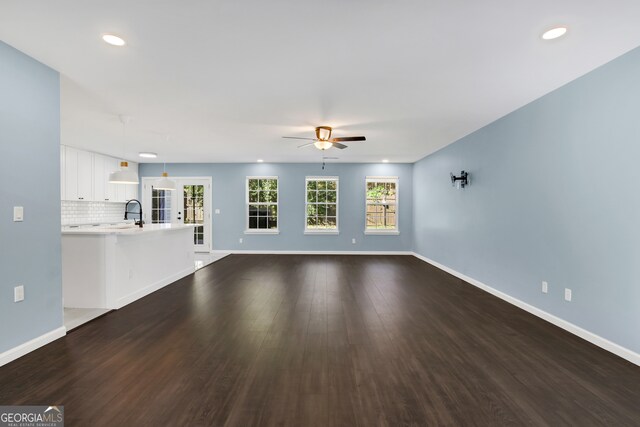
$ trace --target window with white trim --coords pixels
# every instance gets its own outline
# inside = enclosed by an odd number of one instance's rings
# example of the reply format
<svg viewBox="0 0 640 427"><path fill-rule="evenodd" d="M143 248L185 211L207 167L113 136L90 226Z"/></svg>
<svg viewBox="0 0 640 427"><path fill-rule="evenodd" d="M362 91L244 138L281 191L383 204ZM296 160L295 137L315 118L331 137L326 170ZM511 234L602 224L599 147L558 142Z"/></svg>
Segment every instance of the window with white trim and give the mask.
<svg viewBox="0 0 640 427"><path fill-rule="evenodd" d="M387 233L394 234L398 234L398 177L366 177L366 210L365 233L380 234Z"/></svg>
<svg viewBox="0 0 640 427"><path fill-rule="evenodd" d="M247 177L246 196L247 218L247 232L266 233L271 233L278 232L278 177Z"/></svg>
<svg viewBox="0 0 640 427"><path fill-rule="evenodd" d="M306 187L305 233L338 233L338 177L306 177Z"/></svg>

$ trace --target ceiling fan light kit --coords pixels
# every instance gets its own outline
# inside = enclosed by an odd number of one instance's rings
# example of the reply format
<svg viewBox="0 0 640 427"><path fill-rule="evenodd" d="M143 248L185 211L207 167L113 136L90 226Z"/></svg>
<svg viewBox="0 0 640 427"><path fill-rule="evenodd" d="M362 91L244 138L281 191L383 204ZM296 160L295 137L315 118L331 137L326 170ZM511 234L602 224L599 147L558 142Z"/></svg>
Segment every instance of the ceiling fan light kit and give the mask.
<svg viewBox="0 0 640 427"><path fill-rule="evenodd" d="M323 140L319 140L315 142L314 143L313 145L317 148L321 150L325 150L330 148L334 145L329 141Z"/></svg>

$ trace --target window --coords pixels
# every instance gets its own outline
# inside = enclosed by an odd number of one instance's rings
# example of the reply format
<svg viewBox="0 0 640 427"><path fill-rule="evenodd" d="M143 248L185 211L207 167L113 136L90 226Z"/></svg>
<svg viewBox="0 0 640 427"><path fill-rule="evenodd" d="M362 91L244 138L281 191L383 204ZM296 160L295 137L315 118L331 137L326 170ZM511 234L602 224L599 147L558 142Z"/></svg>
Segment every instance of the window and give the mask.
<svg viewBox="0 0 640 427"><path fill-rule="evenodd" d="M306 177L306 210L305 233L338 233L338 177Z"/></svg>
<svg viewBox="0 0 640 427"><path fill-rule="evenodd" d="M161 190L156 189L152 187L152 207L151 211L152 221L153 224L158 223L171 223L171 191Z"/></svg>
<svg viewBox="0 0 640 427"><path fill-rule="evenodd" d="M247 233L278 233L278 177L247 177Z"/></svg>
<svg viewBox="0 0 640 427"><path fill-rule="evenodd" d="M398 219L397 215L398 189L398 177L366 177L366 224L365 233L370 234L398 234Z"/></svg>

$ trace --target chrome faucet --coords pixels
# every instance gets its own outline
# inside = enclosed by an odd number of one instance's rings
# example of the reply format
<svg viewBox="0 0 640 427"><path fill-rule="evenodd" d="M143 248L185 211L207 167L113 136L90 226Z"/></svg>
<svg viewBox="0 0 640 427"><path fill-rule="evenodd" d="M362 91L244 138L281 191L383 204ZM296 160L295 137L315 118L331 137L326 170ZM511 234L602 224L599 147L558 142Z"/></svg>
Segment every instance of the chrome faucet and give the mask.
<svg viewBox="0 0 640 427"><path fill-rule="evenodd" d="M134 224L139 226L141 228L143 227L143 223L142 206L140 201L136 199L132 199L126 202L125 209L124 219L127 220L129 214L139 214L139 222L135 222L135 218L134 220ZM131 202L136 202L139 206L139 212L129 212L128 207Z"/></svg>

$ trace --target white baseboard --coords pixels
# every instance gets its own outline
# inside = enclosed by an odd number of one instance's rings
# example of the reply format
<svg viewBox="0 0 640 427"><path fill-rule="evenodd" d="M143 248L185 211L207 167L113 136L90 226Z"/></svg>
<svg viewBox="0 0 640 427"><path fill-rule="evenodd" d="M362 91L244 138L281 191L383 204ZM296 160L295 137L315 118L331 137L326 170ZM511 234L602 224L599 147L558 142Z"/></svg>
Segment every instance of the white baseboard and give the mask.
<svg viewBox="0 0 640 427"><path fill-rule="evenodd" d="M413 252L409 251L297 251L263 250L227 250L222 252L228 252L234 254L271 254L294 255L413 255Z"/></svg>
<svg viewBox="0 0 640 427"><path fill-rule="evenodd" d="M27 354L53 341L66 335L66 330L64 326L60 327L42 335L0 354L0 367Z"/></svg>
<svg viewBox="0 0 640 427"><path fill-rule="evenodd" d="M132 293L115 301L115 306L108 308L115 309L119 309L141 298L166 286L186 276L195 272L195 267L190 267L154 283L144 288Z"/></svg>
<svg viewBox="0 0 640 427"><path fill-rule="evenodd" d="M413 255L417 258L430 264L458 278L532 314L579 337L636 365L640 366L640 354L619 345L604 338L556 316L495 289L481 282L428 258L414 252Z"/></svg>

